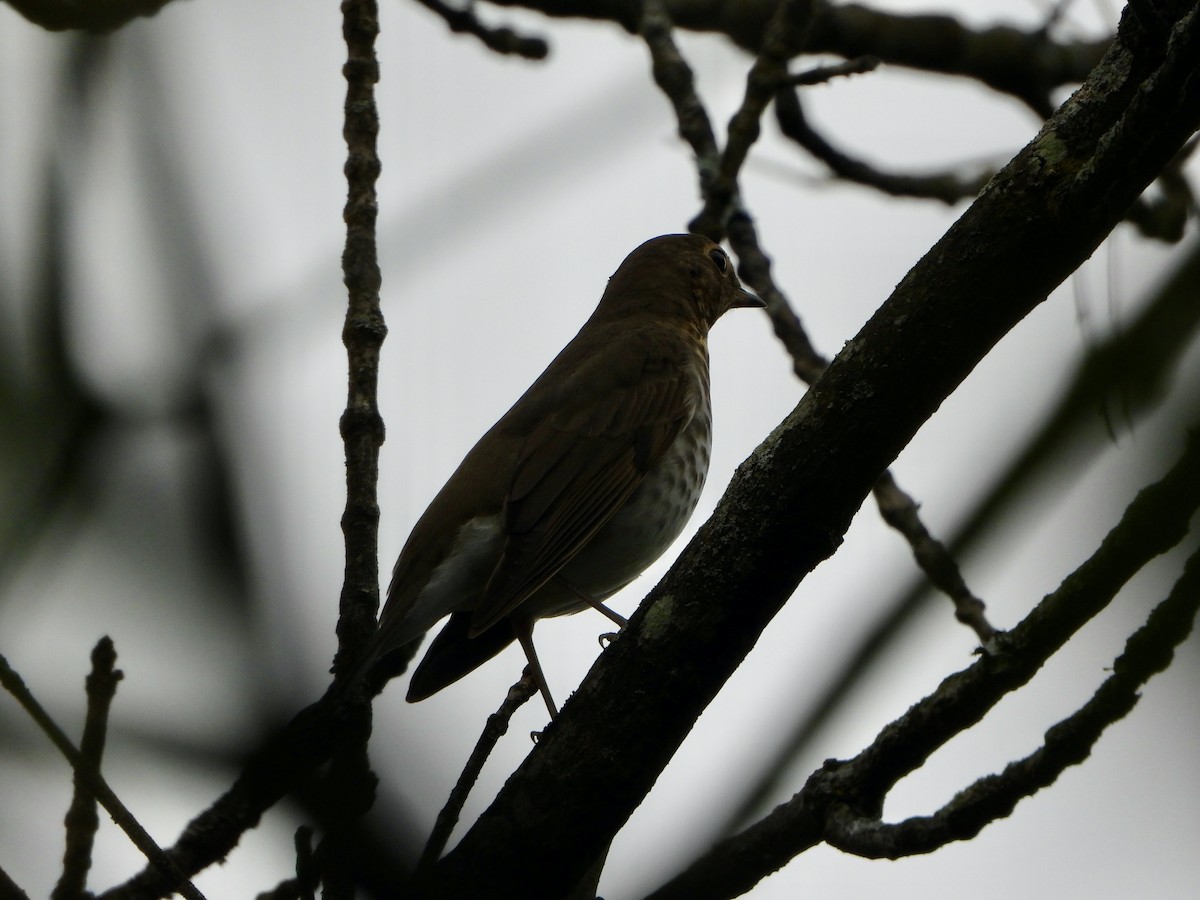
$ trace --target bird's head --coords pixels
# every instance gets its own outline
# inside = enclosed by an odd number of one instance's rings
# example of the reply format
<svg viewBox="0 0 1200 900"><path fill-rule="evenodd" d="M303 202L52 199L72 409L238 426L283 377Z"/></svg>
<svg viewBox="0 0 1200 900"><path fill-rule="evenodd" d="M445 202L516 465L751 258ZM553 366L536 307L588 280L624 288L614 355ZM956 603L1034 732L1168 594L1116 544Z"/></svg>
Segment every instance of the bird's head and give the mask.
<svg viewBox="0 0 1200 900"><path fill-rule="evenodd" d="M647 241L631 252L610 279L597 312L604 315L624 316L641 314L699 324L706 330L731 308L764 307L763 301L743 288L725 251L716 243L701 235L677 234L657 237Z"/></svg>

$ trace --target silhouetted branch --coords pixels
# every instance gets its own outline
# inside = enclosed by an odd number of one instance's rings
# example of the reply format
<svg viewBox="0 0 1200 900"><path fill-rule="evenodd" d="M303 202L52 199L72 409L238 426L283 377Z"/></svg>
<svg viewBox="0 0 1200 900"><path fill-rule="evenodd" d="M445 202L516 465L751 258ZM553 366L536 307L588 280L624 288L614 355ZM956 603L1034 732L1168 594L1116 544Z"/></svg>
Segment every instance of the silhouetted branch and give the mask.
<svg viewBox="0 0 1200 900"><path fill-rule="evenodd" d="M957 620L973 630L984 648L988 648L996 632L987 620L983 601L974 595L967 586L956 562L943 543L933 537L920 519L916 502L897 485L889 470L882 476L873 489L873 494L884 520L906 538L920 567L932 584L953 601Z"/></svg>
<svg viewBox="0 0 1200 900"><path fill-rule="evenodd" d="M30 21L50 31L79 30L91 32L106 32L120 28L136 18L154 15L171 0L93 0L82 4L74 0L8 0L8 4Z"/></svg>
<svg viewBox="0 0 1200 900"><path fill-rule="evenodd" d="M15 883L7 873L0 867L0 897L9 898L12 900L29 900L28 894Z"/></svg>
<svg viewBox="0 0 1200 900"><path fill-rule="evenodd" d="M256 900L315 900L315 892L321 880L314 857L312 842L313 833L311 827L299 826L294 837L294 845L296 856L296 875L278 884L275 888L257 895Z"/></svg>
<svg viewBox="0 0 1200 900"><path fill-rule="evenodd" d="M516 55L533 60L540 60L547 57L550 48L543 38L522 36L509 27L490 27L482 23L473 11L473 2L459 9L439 0L416 0L421 4L442 18L453 32L469 34L477 38L489 49L501 54Z"/></svg>
<svg viewBox="0 0 1200 900"><path fill-rule="evenodd" d="M891 196L935 199L949 205L976 196L994 173L990 171L972 176L966 176L950 171L935 174L919 175L884 172L837 149L813 129L804 115L797 92L790 88L783 88L775 94L775 112L782 133L794 141L823 163L840 178L875 188Z"/></svg>
<svg viewBox="0 0 1200 900"><path fill-rule="evenodd" d="M951 558L960 558L979 543L987 525L995 522L1013 503L1053 477L1057 489L1065 487L1063 471L1083 472L1096 453L1111 446L1113 423L1106 433L1100 422L1119 416L1131 429L1144 414L1159 407L1176 372L1183 352L1193 343L1200 324L1200 305L1195 303L1195 285L1200 282L1200 249L1198 245L1133 320L1082 359L1055 409L976 504L964 523L948 539ZM762 762L744 797L713 833L716 839L737 832L771 796L778 796L782 774L788 770L788 763L802 755L855 688L869 676L875 662L891 639L931 601L926 580L915 578L902 587L856 642L848 645L826 691L813 707L799 711L777 749Z"/></svg>
<svg viewBox="0 0 1200 900"><path fill-rule="evenodd" d="M826 83L836 78L862 74L875 70L879 66L880 62L876 57L863 56L839 64L819 66L790 75L786 78L786 84L793 86L812 86Z"/></svg>
<svg viewBox="0 0 1200 900"><path fill-rule="evenodd" d="M725 143L716 172L703 188L704 209L689 223L689 230L719 240L726 236L729 219L740 206L738 194L738 176L752 146L761 133L761 118L778 85L786 80L788 61L794 48L803 48L814 14L816 0L780 0L774 13L767 24L760 49L748 74L743 101L729 122Z"/></svg>
<svg viewBox="0 0 1200 900"><path fill-rule="evenodd" d="M379 448L384 439L384 427L377 400L379 352L387 332L378 300L381 278L378 262L375 229L378 212L376 185L381 166L376 149L379 123L373 88L380 75L373 44L378 33L377 9L373 0L343 0L343 32L349 54L343 70L347 83L343 131L347 147L345 170L349 195L344 208L346 241L342 259L343 277L349 296L342 337L348 354L349 389L346 408L339 426L345 446L347 499L342 519L346 559L345 577L339 604L338 634L339 646L333 669L338 680L350 671L374 629L379 604L378 521L377 485Z"/></svg>
<svg viewBox="0 0 1200 900"><path fill-rule="evenodd" d="M421 877L431 869L441 855L458 820L462 809L485 763L498 741L507 731L512 715L537 692L536 682L526 674L511 687L498 710L488 717L479 739L437 819L417 866L417 878Z"/></svg>
<svg viewBox="0 0 1200 900"><path fill-rule="evenodd" d="M0 684L12 695L69 762L77 780L82 782L149 862L151 868L164 884L190 900L203 900L203 896L151 837L115 794L100 773L96 771L39 703L4 657L0 655Z"/></svg>
<svg viewBox="0 0 1200 900"><path fill-rule="evenodd" d="M347 199L344 209L346 237L342 263L348 302L342 337L348 356L348 399L340 422L346 461L346 503L342 518L345 564L337 627L338 649L334 662L335 685L345 684L375 629L379 604L378 507L377 492L379 450L385 436L377 399L379 352L387 332L380 307L379 292L381 282L376 239L378 207L376 185L381 167L377 152L379 120L374 91L380 75L374 48L379 29L377 0L343 0L341 7L347 58L343 71L347 83L343 130L347 151L346 163ZM349 846L354 825L374 802L377 778L370 768L367 746L372 726L370 699L360 693L347 699L343 733L336 744L327 778L340 802L332 809L333 821L314 854L322 874L325 900L354 900L356 883Z"/></svg>
<svg viewBox="0 0 1200 900"><path fill-rule="evenodd" d="M63 869L52 895L53 900L71 900L83 896L90 867L94 837L99 824L96 801L80 776L76 773L72 801L65 818L66 834ZM98 775L100 771L106 736L109 710L119 682L124 675L115 668L116 654L111 638L104 636L92 651L92 671L86 679L87 710L79 751L85 763Z"/></svg>

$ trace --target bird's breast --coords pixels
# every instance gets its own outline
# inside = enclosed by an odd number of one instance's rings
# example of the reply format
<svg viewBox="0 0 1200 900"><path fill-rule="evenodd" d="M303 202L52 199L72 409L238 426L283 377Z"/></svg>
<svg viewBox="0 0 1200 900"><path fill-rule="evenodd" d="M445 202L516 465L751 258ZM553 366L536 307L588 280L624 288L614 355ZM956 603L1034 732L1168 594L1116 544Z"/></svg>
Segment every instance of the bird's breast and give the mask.
<svg viewBox="0 0 1200 900"><path fill-rule="evenodd" d="M693 417L660 460L648 470L642 481L629 499L561 571L559 578L595 600L602 600L624 587L661 556L681 533L696 507L706 479L711 453L711 409L706 378ZM542 616L575 612L586 606L565 592L561 597L561 607L538 612ZM553 582L542 593L538 600L550 600Z"/></svg>

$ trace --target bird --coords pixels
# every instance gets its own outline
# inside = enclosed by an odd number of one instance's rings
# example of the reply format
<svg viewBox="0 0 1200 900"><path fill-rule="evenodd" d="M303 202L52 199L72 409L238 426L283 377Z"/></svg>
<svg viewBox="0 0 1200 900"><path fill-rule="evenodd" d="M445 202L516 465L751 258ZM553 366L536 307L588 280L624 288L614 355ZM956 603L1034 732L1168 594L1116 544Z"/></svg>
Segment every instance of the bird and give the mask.
<svg viewBox="0 0 1200 900"><path fill-rule="evenodd" d="M449 615L412 676L406 700L423 700L474 670L517 640L553 721L558 713L531 639L536 620L597 608L623 627L625 620L602 604L656 560L678 536L695 510L707 473L712 443L707 332L728 309L766 306L743 287L726 252L716 243L701 235L679 234L654 237L632 250L609 279L598 305L581 329L520 398L474 445L413 527L396 561L377 629L358 666L379 687L405 670L424 634Z"/></svg>

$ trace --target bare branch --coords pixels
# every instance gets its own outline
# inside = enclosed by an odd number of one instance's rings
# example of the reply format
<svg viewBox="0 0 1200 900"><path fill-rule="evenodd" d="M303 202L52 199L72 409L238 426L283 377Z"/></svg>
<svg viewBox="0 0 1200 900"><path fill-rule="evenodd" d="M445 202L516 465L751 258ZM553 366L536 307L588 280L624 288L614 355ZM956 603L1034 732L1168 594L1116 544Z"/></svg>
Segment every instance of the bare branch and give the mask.
<svg viewBox="0 0 1200 900"><path fill-rule="evenodd" d="M0 867L0 896L14 900L29 900L28 894L15 883L7 873Z"/></svg>
<svg viewBox="0 0 1200 900"><path fill-rule="evenodd" d="M775 98L775 112L782 133L794 141L823 163L840 178L875 188L891 196L935 199L950 205L976 196L995 172L990 171L967 177L951 171L926 175L916 175L884 172L837 149L812 128L804 115L797 92L785 87L777 92Z"/></svg>
<svg viewBox="0 0 1200 900"><path fill-rule="evenodd" d="M375 232L378 209L376 185L380 170L377 148L379 121L374 89L380 75L374 48L379 29L377 0L343 0L341 7L347 58L343 71L347 83L343 131L347 148L346 166L347 200L344 209L346 237L342 263L348 302L342 337L348 356L348 399L340 424L346 458L346 502L342 520L345 550L345 567L337 628L339 647L334 661L335 687L346 684L375 628L379 599L378 524L380 515L377 496L379 450L385 436L377 399L379 352L387 331L378 299L381 281ZM353 900L356 886L347 845L354 824L373 805L377 780L370 767L367 748L372 722L370 701L360 693L348 698L344 733L335 748L328 777L341 802L336 805L329 831L315 852L327 900Z"/></svg>
<svg viewBox="0 0 1200 900"><path fill-rule="evenodd" d="M862 56L837 65L819 66L788 76L785 83L792 86L812 86L826 83L837 78L863 74L874 70L879 66L880 62L876 57Z"/></svg>
<svg viewBox="0 0 1200 900"><path fill-rule="evenodd" d="M476 745L437 819L417 866L417 879L427 874L441 855L457 822L467 798L489 756L499 740L507 731L512 715L538 691L535 682L527 673L511 687L498 710L489 716Z"/></svg>
<svg viewBox="0 0 1200 900"><path fill-rule="evenodd" d="M873 492L884 521L906 538L922 571L927 575L934 586L953 601L957 620L973 630L984 648L989 648L996 631L985 618L985 603L969 590L954 559L943 543L932 537L919 518L916 502L897 485L889 470L876 482Z"/></svg>
<svg viewBox="0 0 1200 900"><path fill-rule="evenodd" d="M68 761L73 769L76 779L82 781L131 841L148 860L152 871L171 889L177 891L189 900L203 900L203 896L154 840L116 795L101 774L96 771L34 697L18 674L10 666L6 658L0 655L0 684L12 695Z"/></svg>
<svg viewBox="0 0 1200 900"><path fill-rule="evenodd" d="M78 773L74 779L74 793L65 819L66 835L63 870L51 896L53 900L71 900L83 896L90 867L94 837L99 824L96 800ZM87 711L80 746L81 756L94 773L99 773L106 739L109 708L123 674L115 669L116 653L111 639L105 635L96 645L91 655L92 669L86 680Z"/></svg>
<svg viewBox="0 0 1200 900"><path fill-rule="evenodd" d="M453 32L469 34L479 39L488 49L504 55L517 55L527 59L540 60L548 57L549 47L546 41L539 37L524 37L508 27L493 28L482 23L475 14L471 4L459 9L439 0L416 0L421 4L442 18Z"/></svg>
<svg viewBox="0 0 1200 900"><path fill-rule="evenodd" d="M1022 760L1009 764L1002 773L979 779L931 816L915 817L893 825L857 815L846 806L834 806L829 816L827 838L830 844L851 853L872 858L894 858L930 852L950 842L970 839L992 822L1010 815L1019 801L1052 784L1067 767L1083 762L1107 727L1127 715L1137 704L1143 684L1170 664L1175 648L1189 636L1200 602L1200 552L1193 553L1169 596L1153 610L1146 624L1128 639L1124 653L1114 662L1113 673L1082 708L1047 731L1043 746Z"/></svg>
<svg viewBox="0 0 1200 900"><path fill-rule="evenodd" d="M339 681L346 675L375 628L375 618L379 605L378 520L377 482L379 449L384 439L384 427L377 401L379 351L387 332L379 302L380 278L375 233L378 210L376 188L380 165L376 149L379 123L373 88L380 75L373 46L379 27L374 0L343 0L343 32L349 53L344 68L347 85L344 114L344 135L347 146L346 175L349 195L343 212L347 230L342 262L348 302L342 338L348 354L349 387L347 405L339 426L345 446L347 498L342 520L346 559L345 577L339 607L338 634L339 646L333 669Z"/></svg>
<svg viewBox="0 0 1200 900"><path fill-rule="evenodd" d="M702 195L707 199L718 195L712 189L716 159L716 142L705 108L696 93L691 69L678 51L671 34L671 24L659 0L647 0L641 31L651 52L656 81L672 102L679 124L679 132L696 153ZM739 262L739 274L765 301L775 332L792 357L795 374L804 382L812 385L827 367L827 361L814 348L791 304L770 275L770 261L762 250L751 217L744 210L734 213L728 224L728 237ZM875 492L886 522L906 537L922 570L955 602L959 619L974 628L984 644L993 633L983 614L983 603L968 590L956 564L942 544L932 538L921 523L915 502L897 486L890 473L885 473Z"/></svg>
<svg viewBox="0 0 1200 900"><path fill-rule="evenodd" d="M695 89L692 70L676 46L671 31L673 26L662 0L645 0L640 26L640 33L651 54L653 78L672 104L678 124L679 135L693 150L700 173L702 195L718 164L720 153L709 116Z"/></svg>
<svg viewBox="0 0 1200 900"><path fill-rule="evenodd" d="M79 30L98 33L116 30L138 17L153 16L171 0L97 0L83 4L70 0L8 0L9 4L31 22L52 31Z"/></svg>
<svg viewBox="0 0 1200 900"><path fill-rule="evenodd" d="M815 0L781 0L767 25L760 50L749 72L742 104L730 120L719 166L703 193L704 208L689 224L689 230L720 240L726 236L729 219L740 205L737 186L739 174L751 147L761 133L761 118L778 85L787 79L787 64L793 47L803 47L814 14Z"/></svg>

